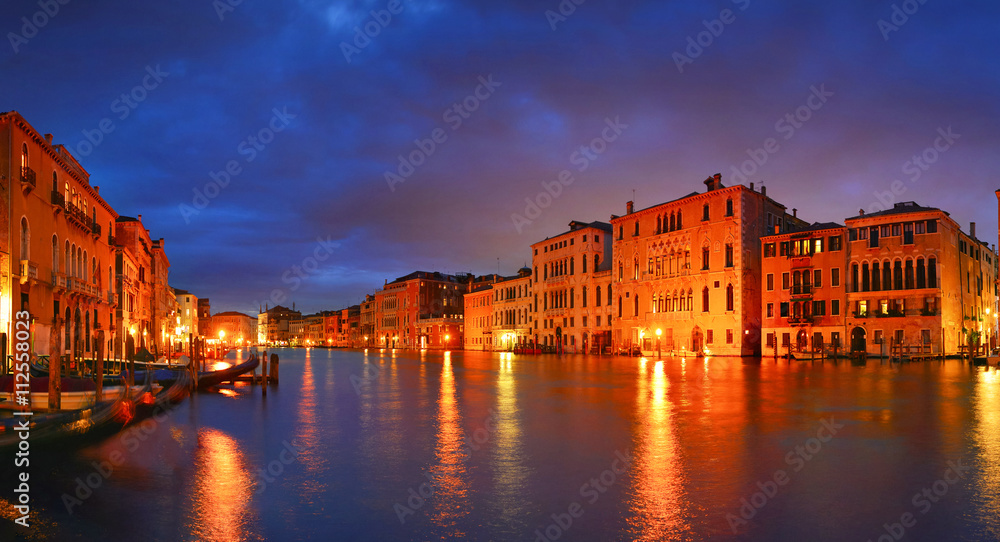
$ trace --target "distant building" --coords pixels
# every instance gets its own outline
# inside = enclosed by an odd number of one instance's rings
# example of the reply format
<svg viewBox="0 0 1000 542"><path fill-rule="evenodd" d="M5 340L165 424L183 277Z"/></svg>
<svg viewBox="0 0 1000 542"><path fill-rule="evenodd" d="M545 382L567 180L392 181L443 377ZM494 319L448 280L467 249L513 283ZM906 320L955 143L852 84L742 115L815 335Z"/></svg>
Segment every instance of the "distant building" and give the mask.
<svg viewBox="0 0 1000 542"><path fill-rule="evenodd" d="M374 346L379 342L376 336L376 321L378 317L377 303L374 295L366 295L365 299L360 305L360 326L362 343L364 347Z"/></svg>
<svg viewBox="0 0 1000 542"><path fill-rule="evenodd" d="M199 298L197 301L197 312L199 336L206 338L211 338L214 334L214 330L212 325L211 308L210 298Z"/></svg>
<svg viewBox="0 0 1000 542"><path fill-rule="evenodd" d="M174 291L178 306L173 333L174 338L173 341L175 351L186 352L190 351L190 337L199 338L198 298L189 292L185 290L175 288Z"/></svg>
<svg viewBox="0 0 1000 542"><path fill-rule="evenodd" d="M707 190L637 211L629 201L624 216L611 216L614 233L613 292L614 342L617 347L652 352L658 349L682 355L686 353L743 356L759 354L761 350L761 236L805 223L786 212L786 207L767 197L764 187L759 192L743 185L725 187L718 174L705 180Z"/></svg>
<svg viewBox="0 0 1000 542"><path fill-rule="evenodd" d="M218 313L211 317L215 338L220 338L219 331L223 332L222 339L225 344L239 347L253 345L256 341L256 336L255 323L257 319L242 313L233 311Z"/></svg>
<svg viewBox="0 0 1000 542"><path fill-rule="evenodd" d="M463 296L468 291L470 276L457 276L433 272L418 271L386 283L383 289L375 292L375 315L374 330L376 337L374 345L389 348L460 348L463 344L464 323Z"/></svg>
<svg viewBox="0 0 1000 542"><path fill-rule="evenodd" d="M464 350L493 351L493 323L494 319L493 306L494 291L492 282L482 282L473 286L470 292L465 294L463 303L465 328L464 341Z"/></svg>
<svg viewBox="0 0 1000 542"><path fill-rule="evenodd" d="M592 352L609 344L612 327L612 309L610 305L612 249L612 226L608 223L572 221L568 231L532 244L532 281L526 285L531 291L531 312L525 315L525 307L515 300L521 310L510 313L513 322L510 333L515 341L524 341L523 326L527 318L532 324L530 343L554 347L565 352ZM518 290L510 292L518 300Z"/></svg>
<svg viewBox="0 0 1000 542"><path fill-rule="evenodd" d="M532 268L525 267L519 270L516 276L502 278L492 285L493 299L491 305L493 311L492 326L494 350L510 351L517 347L524 347L533 343L534 305Z"/></svg>
<svg viewBox="0 0 1000 542"><path fill-rule="evenodd" d="M272 346L290 346L296 338L301 339L304 323L300 312L279 305L268 309L258 315L258 335L260 344Z"/></svg>

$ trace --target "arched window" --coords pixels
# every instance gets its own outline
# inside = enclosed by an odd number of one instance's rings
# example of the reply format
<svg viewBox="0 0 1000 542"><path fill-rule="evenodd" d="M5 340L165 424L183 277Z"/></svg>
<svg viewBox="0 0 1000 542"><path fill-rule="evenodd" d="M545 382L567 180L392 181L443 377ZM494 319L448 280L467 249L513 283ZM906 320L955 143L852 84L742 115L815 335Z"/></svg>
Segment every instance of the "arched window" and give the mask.
<svg viewBox="0 0 1000 542"><path fill-rule="evenodd" d="M682 215L680 210L678 210L676 216L676 230L679 230L683 228L682 223Z"/></svg>
<svg viewBox="0 0 1000 542"><path fill-rule="evenodd" d="M895 290L903 290L903 274L902 263L899 259L894 262L893 275L894 280L893 282Z"/></svg>
<svg viewBox="0 0 1000 542"><path fill-rule="evenodd" d="M81 262L81 273L82 271L81 277L85 282L89 280L89 271L87 263L88 263L88 254L85 249Z"/></svg>
<svg viewBox="0 0 1000 542"><path fill-rule="evenodd" d="M57 173L53 170L52 177L52 189L53 193L57 193L59 188L58 183Z"/></svg>
<svg viewBox="0 0 1000 542"><path fill-rule="evenodd" d="M54 273L59 271L59 253L60 249L57 235L54 234L52 237L52 246L51 250L52 264L51 266Z"/></svg>
<svg viewBox="0 0 1000 542"><path fill-rule="evenodd" d="M587 307L588 305L587 287L583 285L582 290L582 307Z"/></svg>
<svg viewBox="0 0 1000 542"><path fill-rule="evenodd" d="M726 216L731 218L734 214L733 206L733 202L732 198L728 198L726 204Z"/></svg>
<svg viewBox="0 0 1000 542"><path fill-rule="evenodd" d="M881 291L881 279L880 263L876 261L872 262L871 273L871 287L873 291Z"/></svg>
<svg viewBox="0 0 1000 542"><path fill-rule="evenodd" d="M703 207L703 216L702 220L707 222L710 218L709 211L709 206L706 202Z"/></svg>
<svg viewBox="0 0 1000 542"><path fill-rule="evenodd" d="M651 310L654 314L658 312L658 308L657 303L660 298L658 298L658 295L654 293L652 296L651 301Z"/></svg>
<svg viewBox="0 0 1000 542"><path fill-rule="evenodd" d="M71 262L71 251L70 244L67 239L64 243L64 257L62 263L62 267L61 271L64 275L68 275L72 271Z"/></svg>
<svg viewBox="0 0 1000 542"><path fill-rule="evenodd" d="M638 236L639 234L639 222L640 221L636 220L634 226L634 236Z"/></svg>
<svg viewBox="0 0 1000 542"><path fill-rule="evenodd" d="M21 167L25 168L29 167L28 158L28 148L26 143L22 143Z"/></svg>
<svg viewBox="0 0 1000 542"><path fill-rule="evenodd" d="M610 306L612 303L612 289L609 284L607 291L607 304Z"/></svg>
<svg viewBox="0 0 1000 542"><path fill-rule="evenodd" d="M851 290L858 293L860 284L859 283L859 265L856 263L852 265L852 273L851 280L852 278L851 286Z"/></svg>
<svg viewBox="0 0 1000 542"><path fill-rule="evenodd" d="M693 311L693 289L689 289L687 299L686 310L689 311Z"/></svg>
<svg viewBox="0 0 1000 542"><path fill-rule="evenodd" d="M671 213L670 220L670 231L675 231L676 229L676 219L674 213Z"/></svg>
<svg viewBox="0 0 1000 542"><path fill-rule="evenodd" d="M582 266L581 272L585 274L586 272L587 274L587 256L582 254L581 259L581 268Z"/></svg>
<svg viewBox="0 0 1000 542"><path fill-rule="evenodd" d="M937 276L936 263L936 258L932 257L928 259L927 267L928 281L928 288L938 288Z"/></svg>
<svg viewBox="0 0 1000 542"><path fill-rule="evenodd" d="M658 215L657 217L656 234L659 234L663 232L662 226L663 220L662 216Z"/></svg>
<svg viewBox="0 0 1000 542"><path fill-rule="evenodd" d="M99 269L96 258L92 257L91 260L91 280L93 284L98 285L98 269Z"/></svg>
<svg viewBox="0 0 1000 542"><path fill-rule="evenodd" d="M921 289L926 287L926 276L925 263L923 257L917 259L916 276L916 288Z"/></svg>
<svg viewBox="0 0 1000 542"><path fill-rule="evenodd" d="M623 297L619 296L618 303L618 317L621 318L623 313L623 305L622 298Z"/></svg>
<svg viewBox="0 0 1000 542"><path fill-rule="evenodd" d="M912 259L907 259L905 263L905 289L913 289L915 286L915 281L913 261Z"/></svg>
<svg viewBox="0 0 1000 542"><path fill-rule="evenodd" d="M624 226L620 225L619 230L619 239L623 239L623 227Z"/></svg>
<svg viewBox="0 0 1000 542"><path fill-rule="evenodd" d="M702 295L702 312L709 312L709 290L707 286L703 288Z"/></svg>
<svg viewBox="0 0 1000 542"><path fill-rule="evenodd" d="M637 258L635 258L633 262L633 279L638 281L639 277L639 262Z"/></svg>
<svg viewBox="0 0 1000 542"><path fill-rule="evenodd" d="M20 260L30 260L30 232L27 217L22 217L20 224Z"/></svg>
<svg viewBox="0 0 1000 542"><path fill-rule="evenodd" d="M734 288L732 284L728 284L726 291L726 302L727 306L726 310L731 312L735 310L734 303Z"/></svg>
<svg viewBox="0 0 1000 542"><path fill-rule="evenodd" d="M891 261L886 261L882 262L882 283L881 285L883 290L891 290L892 288Z"/></svg>
<svg viewBox="0 0 1000 542"><path fill-rule="evenodd" d="M599 255L595 253L594 257L593 266L593 271L596 272L598 271L599 263Z"/></svg>
<svg viewBox="0 0 1000 542"><path fill-rule="evenodd" d="M635 294L634 299L634 314L637 318L639 315L639 311L640 303L639 296Z"/></svg>
<svg viewBox="0 0 1000 542"><path fill-rule="evenodd" d="M870 291L870 281L869 264L866 262L862 264L862 291Z"/></svg>
<svg viewBox="0 0 1000 542"><path fill-rule="evenodd" d="M601 306L601 286L596 286L596 295L595 297L596 301L595 306Z"/></svg>

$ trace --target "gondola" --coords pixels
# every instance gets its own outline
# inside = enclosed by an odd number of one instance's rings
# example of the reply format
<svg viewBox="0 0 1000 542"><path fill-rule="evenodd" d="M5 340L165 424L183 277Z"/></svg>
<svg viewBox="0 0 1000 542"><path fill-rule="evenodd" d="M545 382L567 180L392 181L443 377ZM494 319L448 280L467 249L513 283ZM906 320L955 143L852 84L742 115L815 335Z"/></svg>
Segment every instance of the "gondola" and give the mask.
<svg viewBox="0 0 1000 542"><path fill-rule="evenodd" d="M200 372L198 376L198 389L201 390L218 385L224 382L233 380L242 375L255 369L259 364L259 358L252 354L246 361L238 365L214 371Z"/></svg>
<svg viewBox="0 0 1000 542"><path fill-rule="evenodd" d="M32 449L54 449L57 445L61 449L82 445L115 433L133 420L135 416L137 401L151 390L152 382L148 380L134 394L123 394L113 401L104 401L81 409L40 414L25 417L17 416L6 417L0 420L0 451L5 451L19 447L22 431L18 429L25 419L30 431L28 441Z"/></svg>

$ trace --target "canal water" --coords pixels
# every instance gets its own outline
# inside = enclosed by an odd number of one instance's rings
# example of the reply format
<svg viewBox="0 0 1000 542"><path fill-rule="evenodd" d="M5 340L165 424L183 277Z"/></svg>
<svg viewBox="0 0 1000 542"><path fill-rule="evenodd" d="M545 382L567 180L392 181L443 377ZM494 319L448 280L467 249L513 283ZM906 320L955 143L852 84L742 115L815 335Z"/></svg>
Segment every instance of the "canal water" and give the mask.
<svg viewBox="0 0 1000 542"><path fill-rule="evenodd" d="M492 353L280 349L281 384L262 397L260 388L241 385L195 396L165 416L68 455L31 457L32 526L28 531L12 524L12 462L4 458L0 540L342 540L346 541L437 540L525 541L568 540L1000 540L1000 374L956 361L902 364L770 360L529 356Z"/></svg>

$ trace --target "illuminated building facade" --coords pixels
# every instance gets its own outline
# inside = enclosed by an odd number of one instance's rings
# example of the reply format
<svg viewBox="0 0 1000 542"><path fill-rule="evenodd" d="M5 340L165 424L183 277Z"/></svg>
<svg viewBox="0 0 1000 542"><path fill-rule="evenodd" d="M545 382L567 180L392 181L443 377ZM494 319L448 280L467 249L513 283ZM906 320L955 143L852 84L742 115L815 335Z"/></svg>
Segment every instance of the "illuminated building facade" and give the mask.
<svg viewBox="0 0 1000 542"><path fill-rule="evenodd" d="M185 352L189 352L190 342L190 337L199 338L198 298L186 290L178 289L173 289L177 303L177 311L175 319L175 328L173 331L175 351Z"/></svg>

